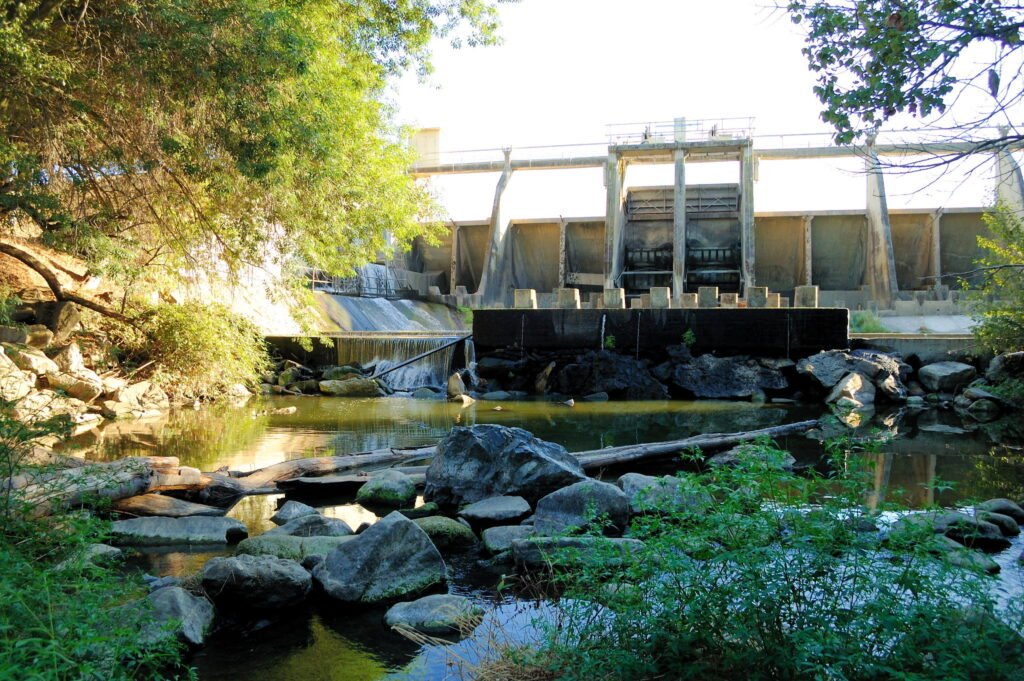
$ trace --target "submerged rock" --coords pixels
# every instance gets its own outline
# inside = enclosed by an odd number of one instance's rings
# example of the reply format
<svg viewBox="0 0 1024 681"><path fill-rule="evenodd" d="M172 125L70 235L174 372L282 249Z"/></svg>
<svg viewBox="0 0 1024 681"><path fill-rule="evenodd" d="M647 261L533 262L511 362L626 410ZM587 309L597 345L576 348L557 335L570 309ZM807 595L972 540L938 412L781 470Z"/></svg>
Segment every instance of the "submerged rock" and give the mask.
<svg viewBox="0 0 1024 681"><path fill-rule="evenodd" d="M585 480L558 490L542 498L538 501L534 518L534 528L538 534L556 534L577 528L584 528L590 525L597 519L609 523L604 528L605 533L612 535L619 535L626 529L629 513L629 500L623 491L614 485L594 480Z"/></svg>
<svg viewBox="0 0 1024 681"><path fill-rule="evenodd" d="M440 444L426 474L425 499L446 506L456 506L502 495L515 495L534 500L554 490L586 478L578 461L559 445L541 440L524 430L496 425L478 425L470 427L455 427Z"/></svg>
<svg viewBox="0 0 1024 681"><path fill-rule="evenodd" d="M198 646L202 645L214 619L214 607L207 599L192 595L178 586L167 586L154 590L145 598L151 610L152 620L146 623L140 635L142 640L148 643L159 644L169 636L174 636L191 645ZM169 631L168 626L174 626Z"/></svg>
<svg viewBox="0 0 1024 681"><path fill-rule="evenodd" d="M235 543L247 537L248 533L245 524L233 518L196 516L179 518L153 516L115 521L111 527L112 537L115 543L123 545L153 546L187 544L216 544Z"/></svg>
<svg viewBox="0 0 1024 681"><path fill-rule="evenodd" d="M312 588L312 577L298 562L267 555L250 555L244 554L231 557L217 557L207 562L200 574L203 589L216 603L256 610L269 610L296 605L304 600Z"/></svg>
<svg viewBox="0 0 1024 681"><path fill-rule="evenodd" d="M483 610L466 597L449 594L437 594L424 597L415 601L398 603L391 607L385 615L385 623L390 627L401 627L411 629L427 635L444 635L466 633L472 630L483 616Z"/></svg>
<svg viewBox="0 0 1024 681"><path fill-rule="evenodd" d="M397 508L411 505L416 499L416 485L410 477L399 471L389 469L372 473L368 481L358 489L356 501L361 504Z"/></svg>

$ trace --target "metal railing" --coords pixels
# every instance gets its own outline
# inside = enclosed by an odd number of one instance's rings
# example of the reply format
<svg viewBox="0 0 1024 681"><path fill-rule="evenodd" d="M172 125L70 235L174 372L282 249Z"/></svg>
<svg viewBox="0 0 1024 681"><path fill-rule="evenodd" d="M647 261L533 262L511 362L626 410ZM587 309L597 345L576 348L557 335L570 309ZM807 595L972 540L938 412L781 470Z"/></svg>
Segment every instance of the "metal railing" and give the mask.
<svg viewBox="0 0 1024 681"><path fill-rule="evenodd" d="M311 289L337 295L372 298L407 299L416 297L417 291L409 286L404 273L387 267L386 273L355 276L349 277L331 276L321 270L313 269L306 270Z"/></svg>

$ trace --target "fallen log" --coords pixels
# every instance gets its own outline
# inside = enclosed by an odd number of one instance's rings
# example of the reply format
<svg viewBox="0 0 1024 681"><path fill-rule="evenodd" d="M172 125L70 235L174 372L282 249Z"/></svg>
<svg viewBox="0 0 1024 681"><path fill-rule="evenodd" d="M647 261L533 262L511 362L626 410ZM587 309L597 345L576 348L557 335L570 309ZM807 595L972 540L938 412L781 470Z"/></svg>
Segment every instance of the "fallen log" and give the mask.
<svg viewBox="0 0 1024 681"><path fill-rule="evenodd" d="M819 424L817 420L803 421L744 432L721 434L717 433L700 435L680 440L615 447L599 450L582 451L574 453L584 470L590 471L604 467L672 455L688 449L699 449L703 451L727 448L764 437L770 438L807 431Z"/></svg>
<svg viewBox="0 0 1024 681"><path fill-rule="evenodd" d="M370 471L365 473L303 477L278 482L278 487L287 491L293 491L298 493L323 494L354 495L364 484L373 479L378 471ZM410 478L417 487L422 487L425 483L426 467L411 467L405 468L389 469L401 471Z"/></svg>
<svg viewBox="0 0 1024 681"><path fill-rule="evenodd" d="M224 514L224 509L206 505L194 503L166 495L149 493L118 500L111 509L121 514L133 516L152 516L175 517L200 516L219 516Z"/></svg>
<svg viewBox="0 0 1024 681"><path fill-rule="evenodd" d="M303 477L311 477L329 475L370 466L380 466L434 456L435 446L406 450L385 449L367 453L332 457L322 457L295 459L268 466L236 478L243 489L255 489L268 487L280 482Z"/></svg>

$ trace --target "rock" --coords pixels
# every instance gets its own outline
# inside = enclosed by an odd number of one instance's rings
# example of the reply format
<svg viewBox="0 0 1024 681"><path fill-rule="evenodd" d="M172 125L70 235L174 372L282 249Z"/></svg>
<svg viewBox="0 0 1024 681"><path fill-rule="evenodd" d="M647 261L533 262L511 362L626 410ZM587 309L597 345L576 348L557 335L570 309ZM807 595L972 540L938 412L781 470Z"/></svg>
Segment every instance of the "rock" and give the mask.
<svg viewBox="0 0 1024 681"><path fill-rule="evenodd" d="M490 401L506 401L511 399L510 393L506 391L493 391L484 393L480 397L481 400Z"/></svg>
<svg viewBox="0 0 1024 681"><path fill-rule="evenodd" d="M495 357L486 357L479 360L476 367L477 372L481 377L488 378L507 378L511 375L513 376L526 368L527 362L524 360L512 360Z"/></svg>
<svg viewBox="0 0 1024 681"><path fill-rule="evenodd" d="M85 416L96 416L81 414L86 408L85 403L80 400L58 394L50 390L41 390L37 392L32 392L16 402L12 414L15 419L27 423L41 421L62 415L70 417L71 421L76 423L82 421Z"/></svg>
<svg viewBox="0 0 1024 681"><path fill-rule="evenodd" d="M19 369L42 376L57 373L61 370L56 363L37 349L24 346L20 347L6 344L3 349L7 355Z"/></svg>
<svg viewBox="0 0 1024 681"><path fill-rule="evenodd" d="M87 368L80 348L77 343L70 343L54 357L54 361L61 371L72 374L75 374ZM106 384L104 381L105 393L106 391Z"/></svg>
<svg viewBox="0 0 1024 681"><path fill-rule="evenodd" d="M359 488L355 499L359 504L397 508L411 505L416 499L416 486L412 478L399 471L388 469L378 472L374 472L367 482Z"/></svg>
<svg viewBox="0 0 1024 681"><path fill-rule="evenodd" d="M447 396L450 398L456 398L466 394L466 387L464 382L460 373L456 372L449 377L446 387Z"/></svg>
<svg viewBox="0 0 1024 681"><path fill-rule="evenodd" d="M1009 516L998 513L987 511L978 511L977 518L981 521L987 522L996 525L1004 536L1018 536L1020 533L1020 527L1016 520Z"/></svg>
<svg viewBox="0 0 1024 681"><path fill-rule="evenodd" d="M582 401L587 402L605 402L609 401L609 395L605 392L598 392L583 396L581 399Z"/></svg>
<svg viewBox="0 0 1024 681"><path fill-rule="evenodd" d="M995 420L999 417L1001 411L999 405L994 401L987 399L979 399L969 404L966 410L969 415L977 421L988 422Z"/></svg>
<svg viewBox="0 0 1024 681"><path fill-rule="evenodd" d="M31 393L36 383L36 374L19 370L11 359L7 357L5 353L0 352L0 401L13 402L20 400Z"/></svg>
<svg viewBox="0 0 1024 681"><path fill-rule="evenodd" d="M603 530L610 535L620 535L627 527L629 512L629 500L625 493L614 485L594 480L584 480L551 493L538 501L534 518L534 527L538 534L558 534L577 528L585 528L597 518L601 523L605 518L609 524Z"/></svg>
<svg viewBox="0 0 1024 681"><path fill-rule="evenodd" d="M673 476L654 477L637 473L626 473L616 481L616 485L624 492L628 499L631 513L636 514L651 511L668 511L685 509L695 512L701 512L711 506L713 499L706 492L686 489L681 479Z"/></svg>
<svg viewBox="0 0 1024 681"><path fill-rule="evenodd" d="M411 629L423 634L441 636L452 634L467 633L478 624L483 615L483 610L466 597L448 594L442 595L438 594L424 597L415 601L397 603L385 613L385 623L390 627Z"/></svg>
<svg viewBox="0 0 1024 681"><path fill-rule="evenodd" d="M443 516L430 516L412 521L425 532L436 547L441 551L449 551L469 548L477 544L477 539L472 530L459 522Z"/></svg>
<svg viewBox="0 0 1024 681"><path fill-rule="evenodd" d="M190 645L199 646L203 644L214 619L214 607L207 599L192 595L179 586L166 586L150 592L145 600L149 607L152 619L144 624L140 636L145 643L158 644L164 641L168 636L172 636Z"/></svg>
<svg viewBox="0 0 1024 681"><path fill-rule="evenodd" d="M283 525L292 520L305 516L314 515L318 515L318 511L315 508L294 500L289 500L269 518L275 525Z"/></svg>
<svg viewBox="0 0 1024 681"><path fill-rule="evenodd" d="M412 397L416 399L435 399L439 397L439 393L433 389L428 387L420 387L413 391Z"/></svg>
<svg viewBox="0 0 1024 681"><path fill-rule="evenodd" d="M973 366L959 362L945 361L923 366L918 370L918 378L925 388L933 392L944 392L955 393L959 388L968 384L975 378L977 372Z"/></svg>
<svg viewBox="0 0 1024 681"><path fill-rule="evenodd" d="M355 535L337 536L325 536L305 537L289 535L265 534L246 539L239 543L237 550L239 554L262 555L269 555L292 560L301 561L312 556L325 556L337 546L353 539Z"/></svg>
<svg viewBox="0 0 1024 681"><path fill-rule="evenodd" d="M304 373L302 367L296 366L289 366L280 373L277 378L277 385L284 387L295 383L303 379Z"/></svg>
<svg viewBox="0 0 1024 681"><path fill-rule="evenodd" d="M644 548L644 543L636 539L584 536L582 537L532 537L512 541L512 552L517 567L522 570L533 569L558 564L569 564L577 562L581 558L594 555L597 550L610 551L611 556L602 556L607 567L615 567L616 563L631 554L637 553Z"/></svg>
<svg viewBox="0 0 1024 681"><path fill-rule="evenodd" d="M945 536L939 535L931 540L926 546L927 551L954 566L977 570L990 574L998 574L1001 569L998 563L991 558L981 553L966 548L961 544Z"/></svg>
<svg viewBox="0 0 1024 681"><path fill-rule="evenodd" d="M475 401L472 397L467 394L463 394L455 397L450 398L450 402L455 402L461 404L463 408L467 407L475 403Z"/></svg>
<svg viewBox="0 0 1024 681"><path fill-rule="evenodd" d="M978 548L987 552L999 552L1012 545L1004 536L998 526L967 514L956 512L928 512L911 514L900 519L893 524L890 531L890 537L899 539L910 535L910 533L918 529L930 530L935 533L944 535L971 548Z"/></svg>
<svg viewBox="0 0 1024 681"><path fill-rule="evenodd" d="M986 511L994 513L998 513L1012 518L1020 524L1024 522L1024 508L1009 499L1001 498L994 498L975 505L975 509L979 511Z"/></svg>
<svg viewBox="0 0 1024 681"><path fill-rule="evenodd" d="M443 506L456 506L502 495L515 495L534 500L554 490L586 478L578 461L559 445L541 440L524 430L496 425L478 425L470 427L455 427L440 443L426 474L425 499L434 501Z"/></svg>
<svg viewBox="0 0 1024 681"><path fill-rule="evenodd" d="M532 526L514 525L516 526L498 526L485 529L482 534L482 540L485 550L492 555L497 555L510 550L514 541L532 536L535 532Z"/></svg>
<svg viewBox="0 0 1024 681"><path fill-rule="evenodd" d="M855 372L848 374L837 383L826 398L826 403L836 403L842 396L853 401L858 407L873 404L875 400L875 386L859 373Z"/></svg>
<svg viewBox="0 0 1024 681"><path fill-rule="evenodd" d="M399 509L399 512L406 517L413 520L417 519L441 514L441 509L435 502L428 502L414 508Z"/></svg>
<svg viewBox="0 0 1024 681"><path fill-rule="evenodd" d="M28 335L26 328L18 326L6 326L0 326L0 342L24 345L27 343Z"/></svg>
<svg viewBox="0 0 1024 681"><path fill-rule="evenodd" d="M59 372L47 376L47 383L52 389L62 391L71 397L87 402L91 401L102 395L104 390L102 381L96 373L87 369L83 369L74 374Z"/></svg>
<svg viewBox="0 0 1024 681"><path fill-rule="evenodd" d="M777 453L773 451L767 451L758 445L750 444L741 444L726 451L712 456L705 462L710 467L733 466L755 458L769 467L785 470L791 470L797 461L787 452Z"/></svg>
<svg viewBox="0 0 1024 681"><path fill-rule="evenodd" d="M273 409L268 412L269 415L278 416L292 415L297 413L298 409L294 406Z"/></svg>
<svg viewBox="0 0 1024 681"><path fill-rule="evenodd" d="M748 398L764 390L780 390L788 387L788 382L780 371L763 366L755 360L744 357L727 357L719 358L706 353L688 363L675 366L670 375L671 382L679 388L693 394L696 398Z"/></svg>
<svg viewBox="0 0 1024 681"><path fill-rule="evenodd" d="M145 409L125 403L112 400L105 400L100 403L101 414L106 418L114 420L151 418L152 417L161 415L162 411L154 409Z"/></svg>
<svg viewBox="0 0 1024 681"><path fill-rule="evenodd" d="M113 504L112 509L120 513L138 516L184 517L195 516L224 516L224 509L191 502L163 494L147 493L119 500Z"/></svg>
<svg viewBox="0 0 1024 681"><path fill-rule="evenodd" d="M75 303L70 301L60 301L55 304L50 316L48 326L54 334L54 342L63 343L75 333L81 325L81 315L79 306Z"/></svg>
<svg viewBox="0 0 1024 681"><path fill-rule="evenodd" d="M312 578L309 572L295 561L264 555L253 555L244 554L231 557L217 557L207 562L200 573L201 584L206 593L219 605L223 604L253 610L272 610L294 606L305 600L312 587Z"/></svg>
<svg viewBox="0 0 1024 681"><path fill-rule="evenodd" d="M997 384L1001 383L1007 380L1024 378L1024 351L1018 351L998 355L991 360L985 373L985 377L989 382Z"/></svg>
<svg viewBox="0 0 1024 681"><path fill-rule="evenodd" d="M375 603L399 598L424 591L445 582L445 564L438 550L420 527L397 512L393 512L350 540L338 546L326 556L324 561L314 569L314 577L330 597L345 602Z"/></svg>
<svg viewBox="0 0 1024 681"><path fill-rule="evenodd" d="M248 531L243 523L232 518L195 516L182 518L171 518L154 516L116 521L112 523L112 537L118 545L153 546L187 544L215 544L236 543L248 535Z"/></svg>
<svg viewBox="0 0 1024 681"><path fill-rule="evenodd" d="M524 498L517 496L498 496L481 500L463 508L459 512L459 516L465 519L475 527L488 527L501 524L518 522L531 514L531 506Z"/></svg>
<svg viewBox="0 0 1024 681"><path fill-rule="evenodd" d="M909 396L906 401L907 406L917 409L925 407L925 401L923 397L919 396Z"/></svg>
<svg viewBox="0 0 1024 681"><path fill-rule="evenodd" d="M345 378L350 376L361 377L362 373L359 369L351 366L340 366L327 369L322 373L321 380L345 380Z"/></svg>
<svg viewBox="0 0 1024 681"><path fill-rule="evenodd" d="M376 381L366 378L354 377L347 380L327 380L319 382L320 392L328 395L344 397L380 397L385 394Z"/></svg>
<svg viewBox="0 0 1024 681"><path fill-rule="evenodd" d="M129 405L135 410L148 411L155 410L164 411L170 408L170 401L166 393L158 386L148 381L143 381L125 386L112 395L112 400Z"/></svg>
<svg viewBox="0 0 1024 681"><path fill-rule="evenodd" d="M330 537L345 536L353 534L351 527L341 519L328 517L318 514L306 515L295 518L280 526L263 533L270 536L283 535L302 537Z"/></svg>
<svg viewBox="0 0 1024 681"><path fill-rule="evenodd" d="M286 386L290 391L307 395L315 395L320 393L320 381L313 379L304 379Z"/></svg>
<svg viewBox="0 0 1024 681"><path fill-rule="evenodd" d="M652 376L645 363L634 358L607 351L596 351L577 356L575 362L565 366L558 373L555 383L559 392L569 395L585 395L603 392L616 399L641 400L665 400L668 396L667 389Z"/></svg>
<svg viewBox="0 0 1024 681"><path fill-rule="evenodd" d="M883 368L866 358L860 359L843 351L833 350L821 352L798 361L796 366L799 373L814 379L822 388L830 389L849 373L858 372L873 380Z"/></svg>
<svg viewBox="0 0 1024 681"><path fill-rule="evenodd" d="M549 386L551 375L557 364L556 362L552 361L534 378L534 394L542 396L547 394L549 391Z"/></svg>
<svg viewBox="0 0 1024 681"><path fill-rule="evenodd" d="M39 324L29 325L25 330L27 336L23 342L29 346L42 349L47 347L52 343L54 336L53 332L43 325Z"/></svg>
<svg viewBox="0 0 1024 681"><path fill-rule="evenodd" d="M78 551L73 555L57 565L55 569L59 571L68 569L79 568L89 565L100 565L107 564L121 560L123 556L122 550L116 547L100 543L94 543L86 546L84 550Z"/></svg>
<svg viewBox="0 0 1024 681"><path fill-rule="evenodd" d="M902 402L906 400L908 396L908 391L905 385L901 382L897 376L891 375L887 375L876 380L874 385L877 389L879 393L891 402Z"/></svg>

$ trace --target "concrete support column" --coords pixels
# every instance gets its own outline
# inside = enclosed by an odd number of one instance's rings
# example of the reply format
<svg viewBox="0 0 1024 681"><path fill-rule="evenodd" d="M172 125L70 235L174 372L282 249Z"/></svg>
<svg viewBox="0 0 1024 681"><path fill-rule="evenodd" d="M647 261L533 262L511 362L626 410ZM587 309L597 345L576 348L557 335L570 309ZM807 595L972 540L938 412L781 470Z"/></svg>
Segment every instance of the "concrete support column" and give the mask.
<svg viewBox="0 0 1024 681"><path fill-rule="evenodd" d="M624 267L624 238L625 216L624 208L626 163L619 154L613 152L608 155L605 169L606 205L606 223L605 236L606 242L604 270L606 289L613 289L618 287L620 277Z"/></svg>
<svg viewBox="0 0 1024 681"><path fill-rule="evenodd" d="M867 183L867 216L869 237L868 241L867 282L870 287L872 297L879 305L890 308L898 291L891 228L889 220L883 175L873 143L870 139L867 149L866 167Z"/></svg>
<svg viewBox="0 0 1024 681"><path fill-rule="evenodd" d="M478 293L482 295L485 305L491 305L500 302L504 304L506 300L506 285L507 275L510 270L507 245L508 222L503 213L502 207L503 197L513 172L510 159L511 149L504 149L504 168L497 182L490 220L489 243L484 260Z"/></svg>
<svg viewBox="0 0 1024 681"><path fill-rule="evenodd" d="M813 223L814 217L810 215L804 217L803 224L804 248L805 248L804 257L804 279L803 284L809 286L813 284Z"/></svg>
<svg viewBox="0 0 1024 681"><path fill-rule="evenodd" d="M454 291L456 285L458 280L458 266L459 256L458 252L459 246L459 225L455 222L451 220L451 231L452 235L451 244L450 271L450 290Z"/></svg>
<svg viewBox="0 0 1024 681"><path fill-rule="evenodd" d="M754 213L753 196L755 165L752 142L748 141L742 148L741 159L741 186L740 209L741 247L741 281L744 291L755 283L754 278L755 245L754 226Z"/></svg>
<svg viewBox="0 0 1024 681"><path fill-rule="evenodd" d="M941 221L943 210L940 208L931 214L931 234L932 238L931 249L931 273L934 285L938 286L942 284L941 253Z"/></svg>
<svg viewBox="0 0 1024 681"><path fill-rule="evenodd" d="M514 289L514 308L519 309L538 309L536 291L533 289Z"/></svg>
<svg viewBox="0 0 1024 681"><path fill-rule="evenodd" d="M686 255L686 194L685 171L685 151L677 149L673 151L674 171L673 220L673 270L672 289L678 293L685 291L686 273L685 269Z"/></svg>
<svg viewBox="0 0 1024 681"><path fill-rule="evenodd" d="M561 309L581 309L581 303L579 290L575 288L558 288L556 291L556 306Z"/></svg>
<svg viewBox="0 0 1024 681"><path fill-rule="evenodd" d="M999 202L1019 215L1024 214L1024 176L1012 153L1006 149L1000 149L997 153L998 160L997 167L997 197ZM1004 127L1001 131L1004 137L1008 132Z"/></svg>
<svg viewBox="0 0 1024 681"><path fill-rule="evenodd" d="M566 272L567 232L567 222L564 218L560 218L559 231L559 257L558 288L566 287Z"/></svg>

